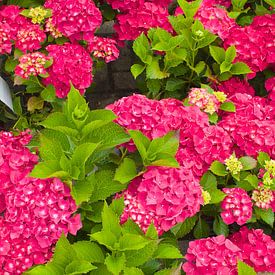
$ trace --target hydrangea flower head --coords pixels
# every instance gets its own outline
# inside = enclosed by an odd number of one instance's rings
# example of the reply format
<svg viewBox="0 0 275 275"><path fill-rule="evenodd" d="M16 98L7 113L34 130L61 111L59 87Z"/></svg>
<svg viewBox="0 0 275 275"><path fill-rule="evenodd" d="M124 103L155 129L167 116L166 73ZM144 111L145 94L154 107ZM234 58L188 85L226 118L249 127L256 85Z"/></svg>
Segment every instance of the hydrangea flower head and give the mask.
<svg viewBox="0 0 275 275"><path fill-rule="evenodd" d="M226 224L231 224L235 222L237 222L237 224L242 225L246 223L252 216L252 202L246 191L240 188L224 188L223 191L227 195L224 199L221 204L222 211L221 216L223 220Z"/></svg>
<svg viewBox="0 0 275 275"><path fill-rule="evenodd" d="M137 9L130 9L127 13L123 14L119 14L117 17L118 23L114 27L117 33L119 40L135 40L142 32L146 33L150 28L154 28L158 27L163 28L168 31L173 31L168 19L169 14L167 9L163 7L147 1L144 5L140 5Z"/></svg>
<svg viewBox="0 0 275 275"><path fill-rule="evenodd" d="M45 66L47 61L50 60L47 56L42 53L38 52L34 52L36 53L31 53L23 55L19 58L19 63L16 67L15 70L15 74L23 78L27 78L30 76L36 76L40 74L46 74L46 71Z"/></svg>
<svg viewBox="0 0 275 275"><path fill-rule="evenodd" d="M233 234L229 239L243 251L241 257L244 262L255 269L256 272L270 272L275 273L275 242L270 236L263 233L263 230L259 229L249 229L245 226L240 229L240 231Z"/></svg>
<svg viewBox="0 0 275 275"><path fill-rule="evenodd" d="M105 62L108 63L117 59L119 55L119 51L117 47L117 43L114 39L102 37L99 37L95 36L89 43L88 48L89 52L92 52L95 57L104 59Z"/></svg>
<svg viewBox="0 0 275 275"><path fill-rule="evenodd" d="M51 22L56 29L61 32L64 36L69 37L72 41L77 40L88 40L93 36L96 29L101 25L102 19L101 13L92 0L47 0L44 5L47 9L48 8L52 9L52 20Z"/></svg>
<svg viewBox="0 0 275 275"><path fill-rule="evenodd" d="M18 31L15 43L15 47L19 49L24 52L37 50L41 48L41 44L46 38L46 36L44 32L40 29L39 25L36 25L31 24L24 26Z"/></svg>
<svg viewBox="0 0 275 275"><path fill-rule="evenodd" d="M59 179L48 179L42 180L28 177L29 172L31 171L38 160L38 156L30 152L26 145L30 140L31 137L28 132L23 132L16 136L8 132L0 132L0 210L1 214L0 219L0 270L5 274L21 274L33 265L46 263L51 257L54 246L60 237L62 233L66 234L69 232L74 235L81 227L80 215L72 215L77 209L76 205L70 194L69 188L62 183Z"/></svg>
<svg viewBox="0 0 275 275"><path fill-rule="evenodd" d="M267 209L271 207L271 204L273 200L274 202L274 198L272 190L269 189L262 185L259 185L257 189L255 189L252 193L252 199L257 207L264 209Z"/></svg>
<svg viewBox="0 0 275 275"><path fill-rule="evenodd" d="M210 114L212 114L217 111L218 111L219 107L219 102L214 94L210 94L206 89L202 88L192 88L188 96L188 103L191 105L197 106L198 107L206 112Z"/></svg>
<svg viewBox="0 0 275 275"><path fill-rule="evenodd" d="M242 164L234 154L233 153L230 157L225 160L226 169L230 171L233 175L237 174L243 169L243 165Z"/></svg>
<svg viewBox="0 0 275 275"><path fill-rule="evenodd" d="M143 216L154 217L154 222L159 234L167 231L179 222L183 222L186 218L194 216L199 211L200 207L203 203L202 192L198 180L195 179L191 172L183 167L179 169L174 168L154 167L150 167L142 176L138 181L133 183L136 189L135 194L136 199L134 200L135 204L140 204L139 212L136 211L136 207L132 207L131 203L127 205L126 212L129 218L133 215L131 208L135 210L134 214L137 218L139 213ZM151 223L138 218L140 223L143 224L142 229L147 229L145 225L148 227Z"/></svg>
<svg viewBox="0 0 275 275"><path fill-rule="evenodd" d="M12 47L10 31L9 25L8 25L4 23L0 22L0 54L10 53L12 49Z"/></svg>
<svg viewBox="0 0 275 275"><path fill-rule="evenodd" d="M184 263L182 267L186 274L191 274L195 275L204 274L212 274L210 275L219 274L237 274L237 262L242 259L241 249L235 244L226 238L222 235L219 236L206 238L193 241L189 242L189 246L185 258L188 261Z"/></svg>
<svg viewBox="0 0 275 275"><path fill-rule="evenodd" d="M62 98L66 97L70 89L70 81L75 88L79 90L82 95L88 87L92 84L92 66L93 62L88 52L81 45L65 43L64 45L50 45L45 48L49 53L49 57L53 58L53 63L51 67L47 69L49 76L43 80L45 85L52 84L55 88L57 97Z"/></svg>
<svg viewBox="0 0 275 275"><path fill-rule="evenodd" d="M204 190L202 190L203 204L204 205L210 204L209 203L211 200L211 196L209 192Z"/></svg>

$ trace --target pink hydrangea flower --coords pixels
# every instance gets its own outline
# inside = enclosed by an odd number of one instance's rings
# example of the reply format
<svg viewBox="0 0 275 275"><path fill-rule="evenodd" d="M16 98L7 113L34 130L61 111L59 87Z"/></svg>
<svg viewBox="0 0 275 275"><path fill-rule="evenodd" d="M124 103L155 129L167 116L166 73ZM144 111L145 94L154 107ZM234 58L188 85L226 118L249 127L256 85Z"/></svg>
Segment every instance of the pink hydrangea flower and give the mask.
<svg viewBox="0 0 275 275"><path fill-rule="evenodd" d="M272 78L267 79L265 83L265 87L268 92L268 96L271 101L275 102L275 77L270 77Z"/></svg>
<svg viewBox="0 0 275 275"><path fill-rule="evenodd" d="M60 31L63 35L68 37L72 40L88 40L92 38L95 31L100 26L102 21L102 17L99 9L95 6L94 1L88 0L47 0L44 5L48 8L52 9L52 23L58 31Z"/></svg>
<svg viewBox="0 0 275 275"><path fill-rule="evenodd" d="M275 242L270 236L263 233L263 230L259 229L249 229L246 227L242 227L239 232L234 233L230 238L231 241L241 249L242 253L241 257L243 261L254 268L256 272L275 272Z"/></svg>
<svg viewBox="0 0 275 275"><path fill-rule="evenodd" d="M23 26L18 31L15 43L15 47L24 52L37 50L41 48L41 45L46 38L46 36L43 30L41 30L39 25L29 24L25 26Z"/></svg>
<svg viewBox="0 0 275 275"><path fill-rule="evenodd" d="M196 275L205 274L209 275L224 274L237 275L237 264L238 260L242 260L242 255L241 250L238 246L222 235L219 236L201 239L189 242L189 246L185 258L188 261L183 264L183 270L189 275Z"/></svg>
<svg viewBox="0 0 275 275"><path fill-rule="evenodd" d="M102 37L98 37L96 36L91 40L89 42L88 49L96 58L100 58L104 59L105 62L108 63L115 60L119 57L119 51L117 47L117 43L114 39Z"/></svg>
<svg viewBox="0 0 275 275"><path fill-rule="evenodd" d="M10 29L9 25L4 23L0 22L0 54L11 53L12 47L10 31Z"/></svg>
<svg viewBox="0 0 275 275"><path fill-rule="evenodd" d="M167 9L161 6L157 5L153 3L148 2L143 5L139 6L138 9L130 9L127 13L118 15L117 18L118 23L114 27L117 33L119 40L133 40L137 38L142 32L146 33L150 28L154 28L159 27L172 32L172 29L168 19L169 14Z"/></svg>
<svg viewBox="0 0 275 275"><path fill-rule="evenodd" d="M222 211L221 216L223 220L226 224L231 224L235 222L239 225L242 225L246 223L252 216L252 202L246 191L240 188L224 188L222 191L228 195L224 198L224 199L221 204Z"/></svg>
<svg viewBox="0 0 275 275"><path fill-rule="evenodd" d="M46 68L45 70L46 61L50 60L47 56L42 53L38 52L27 54L26 54L20 57L19 59L19 63L16 67L15 70L15 74L23 78L27 78L30 76L36 76L40 74L46 74Z"/></svg>
<svg viewBox="0 0 275 275"><path fill-rule="evenodd" d="M245 93L250 95L253 96L255 95L255 91L253 87L245 80L242 80L236 77L233 77L228 80L223 82L218 86L218 90L222 91L230 97L238 93Z"/></svg>
<svg viewBox="0 0 275 275"><path fill-rule="evenodd" d="M257 189L253 190L252 195L252 199L257 207L264 209L268 209L272 207L272 205L274 205L275 198L274 196L274 192L268 188L267 188L261 183L260 183Z"/></svg>
<svg viewBox="0 0 275 275"><path fill-rule="evenodd" d="M49 32L50 33L52 37L57 38L62 37L62 33L57 29L53 23L53 19L52 18L48 18L46 21L45 28L45 32Z"/></svg>
<svg viewBox="0 0 275 275"><path fill-rule="evenodd" d="M123 216L123 221L134 216L134 221L138 220L138 223L145 232L149 225L148 219L154 217L153 221L157 229L159 234L167 231L179 222L183 222L186 218L194 216L200 209L200 207L203 203L202 193L199 181L194 178L192 172L183 167L179 169L174 168L154 167L150 167L142 176L140 179L135 180L130 188L136 187L133 199L128 196L126 191L126 208ZM127 192L131 194L131 189Z"/></svg>
<svg viewBox="0 0 275 275"><path fill-rule="evenodd" d="M92 66L93 62L88 52L81 45L65 43L64 45L50 45L45 48L49 53L49 57L53 57L53 65L47 70L50 76L43 80L45 85L51 84L55 86L56 92L57 97L62 98L66 97L70 89L70 81L74 86L75 88L79 90L82 95L88 87L92 84Z"/></svg>
<svg viewBox="0 0 275 275"><path fill-rule="evenodd" d="M70 194L69 188L62 183L59 179L50 179L42 180L28 177L29 172L31 171L38 160L38 156L30 152L26 145L30 140L31 136L26 131L17 136L13 136L13 134L8 132L0 132L0 210L1 214L0 219L0 270L5 274L21 274L35 264L42 264L48 261L51 257L54 246L60 237L62 233L66 234L69 232L74 235L81 227L80 214L73 215L77 208L75 203Z"/></svg>

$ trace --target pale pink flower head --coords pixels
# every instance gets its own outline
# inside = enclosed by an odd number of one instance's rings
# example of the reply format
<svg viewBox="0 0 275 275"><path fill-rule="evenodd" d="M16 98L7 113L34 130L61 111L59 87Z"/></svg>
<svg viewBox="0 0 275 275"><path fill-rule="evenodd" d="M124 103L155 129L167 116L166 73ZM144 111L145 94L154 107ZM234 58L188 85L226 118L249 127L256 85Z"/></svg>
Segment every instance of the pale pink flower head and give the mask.
<svg viewBox="0 0 275 275"><path fill-rule="evenodd" d="M214 94L210 94L206 89L202 88L192 88L189 93L188 96L188 104L196 106L207 113L212 114L218 111L220 104L220 103Z"/></svg>
<svg viewBox="0 0 275 275"><path fill-rule="evenodd" d="M271 236L264 234L262 229L249 229L246 227L242 227L239 232L237 232L230 236L230 240L241 249L241 257L244 262L254 268L256 272L275 272L275 241L272 240Z"/></svg>
<svg viewBox="0 0 275 275"><path fill-rule="evenodd" d="M189 246L185 258L188 261L184 263L182 269L189 275L195 275L206 274L213 275L217 274L221 275L228 274L237 275L237 264L238 260L242 260L241 250L238 246L227 239L222 235L218 235L220 236L206 238L193 241L189 242Z"/></svg>
<svg viewBox="0 0 275 275"><path fill-rule="evenodd" d="M53 19L52 18L48 18L46 21L45 28L45 32L49 32L50 33L52 37L57 38L62 37L62 34L56 27L53 23Z"/></svg>
<svg viewBox="0 0 275 275"><path fill-rule="evenodd" d="M40 49L42 44L46 38L46 36L43 30L41 30L40 25L28 24L19 29L15 42L15 47L24 52L32 52L32 51Z"/></svg>
<svg viewBox="0 0 275 275"><path fill-rule="evenodd" d="M55 28L65 36L70 38L72 41L77 40L89 40L93 35L96 29L101 26L102 18L101 13L92 0L47 0L44 4L46 8L52 9L52 20L51 22Z"/></svg>
<svg viewBox="0 0 275 275"><path fill-rule="evenodd" d="M198 181L189 170L183 167L179 169L174 168L154 167L150 167L141 177L129 185L130 191L134 188L135 192L131 191L135 198L130 199L126 196L127 206L125 210L126 215L131 218L134 213L134 222L136 216L138 223L145 232L150 224L149 220L154 217L153 221L160 235L170 229L176 224L185 220L186 218L194 216L200 209L200 205L203 204L202 192ZM125 215L124 213L123 217L125 221ZM130 203L133 202L133 207Z"/></svg>
<svg viewBox="0 0 275 275"><path fill-rule="evenodd" d="M16 136L9 132L1 132L0 135L0 240L0 270L5 274L21 274L35 264L44 264L50 259L55 245L63 232L66 236L68 233L75 234L81 227L81 222L79 214L74 215L77 207L70 194L70 189L66 186L58 179L48 179L42 180L28 177L29 172L33 169L38 160L38 156L32 153L25 145L30 141L31 135L27 132L23 132Z"/></svg>
<svg viewBox="0 0 275 275"><path fill-rule="evenodd" d="M109 38L95 36L95 37L90 40L88 46L88 51L92 53L94 57L98 58L102 58L106 63L108 63L115 60L119 57L119 51L117 47L117 43L116 40Z"/></svg>
<svg viewBox="0 0 275 275"><path fill-rule="evenodd" d="M221 216L223 220L226 224L231 224L235 222L239 225L242 225L246 223L252 216L252 202L246 191L240 188L224 188L222 191L227 195L221 203L221 205L222 211Z"/></svg>
<svg viewBox="0 0 275 275"><path fill-rule="evenodd" d="M87 88L91 85L92 81L92 66L93 62L89 54L86 49L79 45L75 44L66 43L63 45L50 45L45 48L49 53L49 57L53 58L53 65L46 70L50 76L43 80L45 85L52 84L55 88L57 97L62 98L66 97L70 89L70 83L83 94Z"/></svg>
<svg viewBox="0 0 275 275"><path fill-rule="evenodd" d="M19 58L19 64L16 66L15 70L15 74L23 78L27 78L30 76L36 76L40 74L46 74L46 68L45 70L46 62L46 61L51 60L45 54L38 52L33 52L35 53L31 53L23 55Z"/></svg>
<svg viewBox="0 0 275 275"><path fill-rule="evenodd" d="M257 189L253 190L252 195L252 199L255 205L260 208L264 209L268 209L272 207L272 203L274 206L274 200L275 200L274 196L274 192L270 189L266 187L261 183L260 183Z"/></svg>
<svg viewBox="0 0 275 275"><path fill-rule="evenodd" d="M172 28L168 20L169 13L167 9L161 6L157 5L153 3L148 2L143 5L139 6L138 9L130 9L127 13L118 15L117 18L118 23L114 27L117 33L119 40L135 40L142 32L146 33L150 28L154 28L159 27L172 32Z"/></svg>

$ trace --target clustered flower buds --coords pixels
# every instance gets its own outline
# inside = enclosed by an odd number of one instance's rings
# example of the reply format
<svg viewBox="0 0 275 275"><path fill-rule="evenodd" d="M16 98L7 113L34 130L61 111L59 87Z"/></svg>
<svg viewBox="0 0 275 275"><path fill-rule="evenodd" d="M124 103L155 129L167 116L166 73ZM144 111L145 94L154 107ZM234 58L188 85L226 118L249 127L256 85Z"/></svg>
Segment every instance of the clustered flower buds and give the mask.
<svg viewBox="0 0 275 275"><path fill-rule="evenodd" d="M230 171L230 173L232 173L234 175L238 174L243 168L243 165L242 164L234 154L232 155L228 158L225 161L226 169Z"/></svg>
<svg viewBox="0 0 275 275"><path fill-rule="evenodd" d="M46 62L50 60L47 56L42 53L38 52L27 54L26 54L20 57L19 59L19 63L16 67L15 70L15 74L23 78L27 78L30 76L36 76L40 74L46 74L46 72L45 65L46 67Z"/></svg>
<svg viewBox="0 0 275 275"><path fill-rule="evenodd" d="M255 205L260 208L267 209L271 207L271 204L274 199L274 198L272 190L269 189L262 185L258 185L260 186L252 192L252 200L253 200Z"/></svg>
<svg viewBox="0 0 275 275"><path fill-rule="evenodd" d="M47 10L46 10L42 7L34 7L36 8L31 8L29 12L29 15L31 18L32 23L37 24L41 24L43 22L47 15Z"/></svg>

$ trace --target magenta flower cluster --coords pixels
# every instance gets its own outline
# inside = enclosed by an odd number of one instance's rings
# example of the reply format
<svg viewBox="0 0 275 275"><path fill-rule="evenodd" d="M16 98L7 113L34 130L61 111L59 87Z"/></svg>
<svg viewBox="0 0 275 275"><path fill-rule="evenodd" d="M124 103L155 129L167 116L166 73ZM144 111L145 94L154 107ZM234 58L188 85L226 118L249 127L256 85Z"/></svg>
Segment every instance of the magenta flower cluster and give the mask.
<svg viewBox="0 0 275 275"><path fill-rule="evenodd" d="M71 39L71 41L80 40L85 40L89 41L93 38L95 30L100 27L102 20L101 12L95 5L93 1L89 0L47 0L44 5L47 9L48 8L52 9L52 15L51 22L54 27L65 36Z"/></svg>
<svg viewBox="0 0 275 275"><path fill-rule="evenodd" d="M9 132L0 132L0 139L0 231L0 266L1 274L20 274L32 266L32 265L46 263L51 257L54 246L60 237L62 233L67 234L68 233L75 234L82 226L79 214L73 215L77 208L75 203L70 194L69 188L62 183L59 179L50 179L42 180L28 177L28 175L38 161L38 156L30 152L26 146L29 142L32 136L27 132L23 132L16 136Z"/></svg>
<svg viewBox="0 0 275 275"><path fill-rule="evenodd" d="M47 71L50 76L43 80L45 85L51 84L55 86L56 92L57 97L62 98L66 97L70 89L70 83L72 83L80 92L82 95L84 93L86 88L90 86L92 82L92 68L93 62L87 50L80 45L76 44L65 43L64 45L50 45L45 48L49 53L49 57L53 58L53 65L49 67Z"/></svg>
<svg viewBox="0 0 275 275"><path fill-rule="evenodd" d="M190 242L185 259L188 261L183 264L183 270L189 275L193 275L206 274L210 275L223 274L228 274L237 275L237 260L243 261L254 268L256 272L275 272L275 241L269 236L263 233L263 230L259 229L249 229L246 227L242 227L239 232L234 233L228 238L226 238L222 235L215 237L211 237Z"/></svg>

